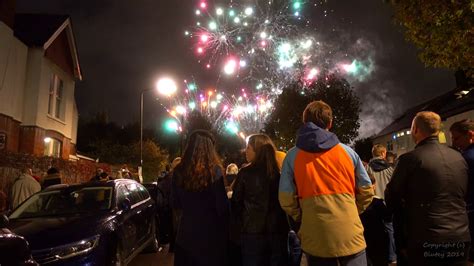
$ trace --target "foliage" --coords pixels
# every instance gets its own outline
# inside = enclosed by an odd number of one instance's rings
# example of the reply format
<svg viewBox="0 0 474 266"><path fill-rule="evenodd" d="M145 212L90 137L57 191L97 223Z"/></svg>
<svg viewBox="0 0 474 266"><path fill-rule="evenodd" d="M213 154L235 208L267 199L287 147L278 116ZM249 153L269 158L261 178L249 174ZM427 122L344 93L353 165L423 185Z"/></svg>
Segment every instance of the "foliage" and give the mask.
<svg viewBox="0 0 474 266"><path fill-rule="evenodd" d="M360 124L359 120L360 106L360 100L355 94L346 80L336 75L332 74L324 78L315 82L307 88L300 83L293 84L283 90L283 92L277 99L275 103L275 109L272 113L265 127L264 131L272 138L279 149L287 150L295 144L297 131L302 125L302 114L306 106L311 102L317 100L322 100L331 106L333 110L333 128L330 130L337 135L341 142L345 143L349 143L357 137Z"/></svg>
<svg viewBox="0 0 474 266"><path fill-rule="evenodd" d="M106 116L101 112L91 119L80 119L78 130L78 141L77 145L79 153L84 154L97 159L101 162L118 165L119 164L128 164L135 168L139 165L140 159L140 127L137 123L125 125L121 127L114 123L107 122ZM149 179L154 178L163 170L168 162L168 151L162 148L156 141L157 137L151 130L144 129L143 154L143 173L144 179Z"/></svg>
<svg viewBox="0 0 474 266"><path fill-rule="evenodd" d="M168 152L160 148L154 141L150 140L143 141L143 175L144 181L155 181L159 174L166 169L166 165L168 164L169 160L169 156ZM132 160L135 161L139 160L140 152L140 143L138 142L133 145L131 150L134 157Z"/></svg>
<svg viewBox="0 0 474 266"><path fill-rule="evenodd" d="M470 0L447 1L419 0L392 0L391 2L395 12L395 20L401 24L405 29L405 35L407 40L415 44L420 50L419 56L421 61L428 66L447 68L455 70L463 70L472 81L473 76L474 50L474 17L473 13L474 7L474 2Z"/></svg>
<svg viewBox="0 0 474 266"><path fill-rule="evenodd" d="M354 149L363 161L368 162L372 157L372 151L373 143L371 138L369 137L370 138L365 138L356 140L354 145Z"/></svg>

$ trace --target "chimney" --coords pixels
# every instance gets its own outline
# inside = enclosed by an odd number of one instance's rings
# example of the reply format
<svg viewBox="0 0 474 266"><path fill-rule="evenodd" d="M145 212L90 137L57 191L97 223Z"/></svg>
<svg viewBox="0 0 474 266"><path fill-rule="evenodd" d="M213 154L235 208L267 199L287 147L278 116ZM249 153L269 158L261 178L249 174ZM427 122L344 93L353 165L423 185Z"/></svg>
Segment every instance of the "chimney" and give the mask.
<svg viewBox="0 0 474 266"><path fill-rule="evenodd" d="M14 25L15 10L16 4L16 0L0 0L0 20L12 29L13 29Z"/></svg>

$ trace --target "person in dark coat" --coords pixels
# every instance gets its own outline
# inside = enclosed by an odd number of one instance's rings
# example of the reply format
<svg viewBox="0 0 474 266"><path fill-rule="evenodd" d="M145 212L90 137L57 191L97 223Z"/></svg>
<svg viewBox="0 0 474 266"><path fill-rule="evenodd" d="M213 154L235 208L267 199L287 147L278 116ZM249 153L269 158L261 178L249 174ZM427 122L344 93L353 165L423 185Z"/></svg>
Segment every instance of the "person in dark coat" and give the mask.
<svg viewBox="0 0 474 266"><path fill-rule="evenodd" d="M402 228L406 246L396 247L406 249L400 253L407 254L408 265L466 265L470 244L470 240L465 200L468 186L468 170L467 165L461 154L447 146L439 143L438 136L441 126L441 119L438 114L431 112L420 112L413 118L411 133L417 145L413 151L403 154L400 158L392 178L385 191L385 201L389 209L401 211L404 216L402 221L403 226L396 226L395 230Z"/></svg>
<svg viewBox="0 0 474 266"><path fill-rule="evenodd" d="M281 266L289 264L288 249L288 238L289 226L287 221L285 212L281 209L278 197L278 193L280 178L280 170L275 155L275 148L270 138L264 134L257 134L249 136L246 152L247 161L251 163L239 172L232 197L232 210L241 221L241 238L242 258L244 266Z"/></svg>
<svg viewBox="0 0 474 266"><path fill-rule="evenodd" d="M471 240L474 239L474 121L469 119L465 119L454 123L450 128L453 146L460 150L462 154L468 165L469 171L469 175L467 205L467 209L469 221ZM469 259L469 263L474 263L474 248L471 248Z"/></svg>
<svg viewBox="0 0 474 266"><path fill-rule="evenodd" d="M215 142L211 133L204 130L196 130L190 136L180 164L173 170L172 185L172 193L173 207L181 212L181 216L178 227L175 247L174 266L225 266L227 261L228 222L229 216L229 203L227 198L223 180L224 172L215 149Z"/></svg>
<svg viewBox="0 0 474 266"><path fill-rule="evenodd" d="M391 241L389 232L386 227L386 222L392 222L391 215L388 211L383 199L379 197L374 196L370 205L360 216L361 221L364 227L364 236L367 246L366 250L367 260L367 264L370 266L383 266L392 265L388 262L394 263L389 260L389 244ZM373 174L369 173L370 180L375 187L376 185L376 179Z"/></svg>
<svg viewBox="0 0 474 266"><path fill-rule="evenodd" d="M176 227L177 215L173 211L171 204L172 204L171 195L171 182L174 168L181 162L181 157L176 157L172 162L169 171L162 178L158 179L157 185L158 191L156 201L159 220L159 244L169 244L169 252L174 252L175 239L177 226Z"/></svg>
<svg viewBox="0 0 474 266"><path fill-rule="evenodd" d="M58 169L54 167L52 167L47 170L47 174L43 179L41 183L42 190L50 186L59 184L63 183L61 181L61 177L60 173Z"/></svg>

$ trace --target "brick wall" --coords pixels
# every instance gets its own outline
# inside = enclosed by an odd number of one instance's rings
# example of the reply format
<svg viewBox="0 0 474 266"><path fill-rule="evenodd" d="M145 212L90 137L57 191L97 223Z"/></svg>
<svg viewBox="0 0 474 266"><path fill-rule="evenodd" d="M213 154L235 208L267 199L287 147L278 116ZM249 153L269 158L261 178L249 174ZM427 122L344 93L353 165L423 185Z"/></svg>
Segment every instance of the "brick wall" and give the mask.
<svg viewBox="0 0 474 266"><path fill-rule="evenodd" d="M97 163L85 160L73 161L69 161L58 158L46 157L38 157L28 154L22 154L7 152L0 152L0 190L8 195L8 193L14 180L18 177L22 168L27 167L33 169L33 174L42 177L46 175L46 171L51 167L57 167L61 173L63 183L71 184L84 182L89 180L95 173L96 168L99 167L110 173L110 166L106 164Z"/></svg>
<svg viewBox="0 0 474 266"><path fill-rule="evenodd" d="M19 147L20 124L20 122L15 120L11 117L1 114L0 115L0 132L5 133L6 133L7 137L6 145L5 150L13 152L17 152Z"/></svg>

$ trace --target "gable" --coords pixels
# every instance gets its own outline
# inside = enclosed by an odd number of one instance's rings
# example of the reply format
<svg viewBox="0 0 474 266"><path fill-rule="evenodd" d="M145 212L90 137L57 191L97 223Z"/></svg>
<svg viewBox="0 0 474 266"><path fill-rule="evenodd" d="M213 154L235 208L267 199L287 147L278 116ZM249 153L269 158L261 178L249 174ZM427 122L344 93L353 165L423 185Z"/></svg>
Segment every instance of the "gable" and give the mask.
<svg viewBox="0 0 474 266"><path fill-rule="evenodd" d="M75 74L74 71L74 63L72 59L72 55L66 30L63 30L60 34L45 51L45 57L50 60L73 78Z"/></svg>

